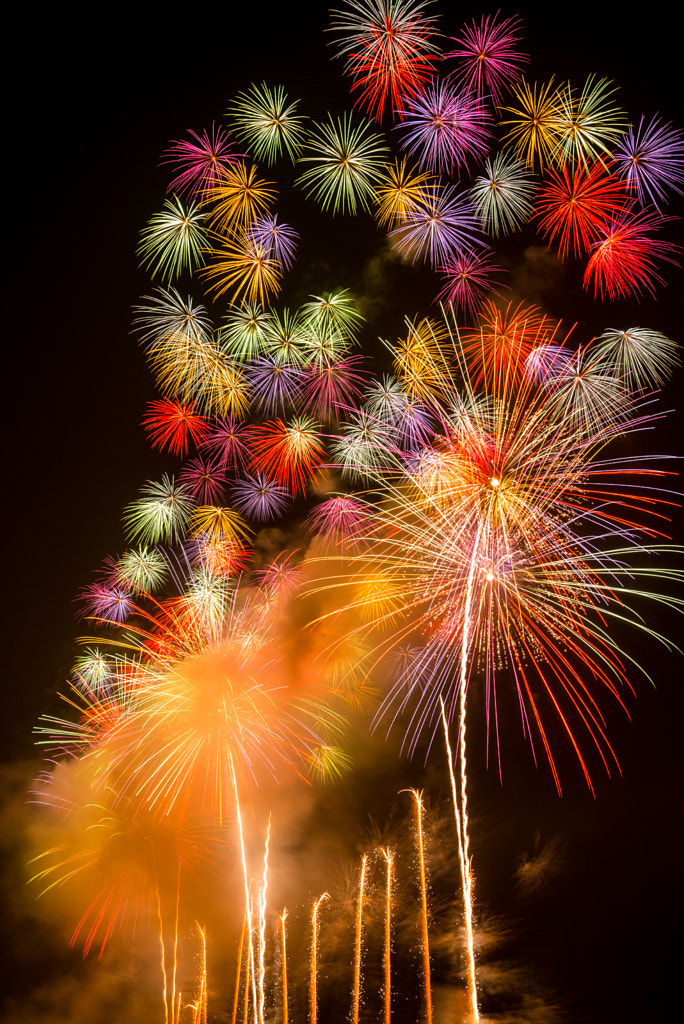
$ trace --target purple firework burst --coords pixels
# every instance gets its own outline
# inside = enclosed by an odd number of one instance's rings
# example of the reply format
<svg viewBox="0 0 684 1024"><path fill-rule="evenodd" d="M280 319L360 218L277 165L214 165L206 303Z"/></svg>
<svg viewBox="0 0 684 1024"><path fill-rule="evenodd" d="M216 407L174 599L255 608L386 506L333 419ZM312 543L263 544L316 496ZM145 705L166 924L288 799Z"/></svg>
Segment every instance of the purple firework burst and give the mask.
<svg viewBox="0 0 684 1024"><path fill-rule="evenodd" d="M457 193L454 186L437 184L426 184L422 187L414 209L408 214L402 224L389 233L389 237L399 253L413 262L420 258L430 261L433 267L445 264L452 257L473 251L474 247L486 244L479 236L479 221L468 197Z"/></svg>
<svg viewBox="0 0 684 1024"><path fill-rule="evenodd" d="M250 226L248 234L251 241L266 251L270 257L275 258L281 265L284 270L289 270L293 264L299 235L293 228L288 225L278 223L278 215L274 214L256 218Z"/></svg>
<svg viewBox="0 0 684 1024"><path fill-rule="evenodd" d="M487 295L501 295L494 287L490 279L493 274L501 272L502 268L492 263L490 253L480 254L472 252L467 252L450 257L438 269L445 277L444 285L435 300L452 304L456 312L461 311L472 319L476 318Z"/></svg>
<svg viewBox="0 0 684 1024"><path fill-rule="evenodd" d="M83 589L80 595L83 607L83 614L88 617L94 617L111 622L120 623L125 621L134 607L132 596L128 591L120 587L112 586L107 586L101 583L94 583Z"/></svg>
<svg viewBox="0 0 684 1024"><path fill-rule="evenodd" d="M682 194L681 186L684 181L684 138L681 131L676 130L670 123L662 124L655 115L647 125L643 116L636 131L632 125L620 141L614 153L618 173L626 182L629 189L636 193L641 204L652 202L656 207L666 199L666 189Z"/></svg>
<svg viewBox="0 0 684 1024"><path fill-rule="evenodd" d="M240 480L232 487L232 494L233 502L239 511L250 518L262 521L272 519L281 514L287 506L289 495L288 491L276 482L270 480L264 474L258 473L254 476L248 475L244 480Z"/></svg>
<svg viewBox="0 0 684 1024"><path fill-rule="evenodd" d="M225 472L219 461L206 460L200 457L191 460L186 463L179 474L179 482L184 485L199 505L219 504L218 499L222 493L226 480Z"/></svg>
<svg viewBox="0 0 684 1024"><path fill-rule="evenodd" d="M295 403L301 394L303 371L301 367L276 353L259 357L246 366L245 375L255 408L259 413L269 416L283 411L290 405Z"/></svg>
<svg viewBox="0 0 684 1024"><path fill-rule="evenodd" d="M424 93L407 101L403 122L398 127L403 134L402 144L409 154L418 157L421 167L437 172L450 171L467 164L469 158L482 159L488 153L491 134L488 127L491 118L481 98L471 92L460 92L447 83L433 80Z"/></svg>

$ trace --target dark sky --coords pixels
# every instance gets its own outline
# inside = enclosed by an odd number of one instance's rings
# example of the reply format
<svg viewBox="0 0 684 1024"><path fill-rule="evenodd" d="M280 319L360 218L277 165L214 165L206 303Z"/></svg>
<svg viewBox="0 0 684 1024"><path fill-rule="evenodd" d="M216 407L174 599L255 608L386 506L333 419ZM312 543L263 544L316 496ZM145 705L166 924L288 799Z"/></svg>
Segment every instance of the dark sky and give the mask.
<svg viewBox="0 0 684 1024"><path fill-rule="evenodd" d="M156 162L170 141L221 120L227 101L253 80L284 83L316 116L343 105L346 88L323 31L328 22L326 4L266 6L188 6L180 16L161 4L112 8L105 24L56 6L46 14L20 13L20 28L9 42L11 75L5 87L6 244L5 425L5 566L3 759L9 764L34 757L31 730L39 714L56 708L55 693L68 673L78 630L73 599L106 555L123 549L119 513L145 479L154 477L162 463L148 448L139 423L154 386L130 330L131 308L150 285L134 260L139 230L160 204L167 178ZM532 906L527 923L516 922L526 959L563 962L556 980L569 1023L665 1020L678 1004L678 926L682 907L679 877L681 660L650 654L658 688L636 679L638 701L630 703L631 723L616 714L611 733L623 767L623 778L597 778L596 800L571 779L565 799L559 800L546 773L532 771L526 754L514 749L502 788L491 771L473 782L481 821L472 841L490 908L510 910L510 868L519 852L561 837L565 870L552 892ZM681 108L677 30L642 6L643 20L620 17L614 4L502 6L503 14L520 13L534 77L581 80L592 71L621 85L621 102L632 115L656 113L675 121ZM682 271L673 267L665 273L671 285L654 299L598 310L575 289L563 296L565 322L585 318L596 332L605 326L649 326L680 339ZM455 34L463 22L488 8L439 3L444 32ZM35 980L11 961L6 991L22 1003ZM674 425L661 428L656 449L682 451ZM681 391L681 377L669 391L674 405ZM680 225L671 225L668 237L681 240ZM343 248L345 228L331 229ZM681 622L666 626L681 636Z"/></svg>

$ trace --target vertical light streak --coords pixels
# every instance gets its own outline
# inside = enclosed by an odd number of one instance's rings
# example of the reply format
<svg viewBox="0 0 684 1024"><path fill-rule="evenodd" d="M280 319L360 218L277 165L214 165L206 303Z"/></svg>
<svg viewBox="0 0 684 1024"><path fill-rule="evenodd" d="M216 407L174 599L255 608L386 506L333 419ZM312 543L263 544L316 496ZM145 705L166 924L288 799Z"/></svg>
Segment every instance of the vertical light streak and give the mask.
<svg viewBox="0 0 684 1024"><path fill-rule="evenodd" d="M266 930L266 897L268 874L268 862L271 822L271 815L269 814L265 844L263 877L259 898L259 1023L264 1024L265 992L264 988L265 974L265 952Z"/></svg>
<svg viewBox="0 0 684 1024"><path fill-rule="evenodd" d="M325 900L329 899L329 895L326 891L314 903L312 909L312 930L310 964L309 1005L310 1012L309 1014L310 1024L316 1024L317 1020L317 956L318 934L318 913L321 903Z"/></svg>
<svg viewBox="0 0 684 1024"><path fill-rule="evenodd" d="M479 1022L479 1013L477 1001L477 992L474 949L474 939L472 923L472 898L473 898L471 873L465 855L466 848L463 841L463 828L458 803L458 794L456 780L453 768L454 759L449 741L448 726L443 701L440 696L441 712L445 735L452 795L458 840L460 870L461 874L466 942L468 999L471 1007L474 1022Z"/></svg>
<svg viewBox="0 0 684 1024"><path fill-rule="evenodd" d="M174 946L173 953L172 995L171 999L172 1011L172 1024L176 1023L176 991L177 973L178 951L179 902L180 898L180 858L178 864L177 887L175 915Z"/></svg>
<svg viewBox="0 0 684 1024"><path fill-rule="evenodd" d="M283 1024L288 1024L288 991L287 968L286 937L286 930L285 923L288 915L287 908L283 908L282 914L280 915L281 937L281 968L282 990Z"/></svg>
<svg viewBox="0 0 684 1024"><path fill-rule="evenodd" d="M243 870L246 911L248 919L248 974L245 987L245 1003L248 1003L247 994L249 987L249 977L251 974L252 992L255 1020L256 1022L258 1009L253 937L252 932L252 921L250 887L248 876L241 810L235 769L232 754L229 755L234 792ZM245 1019L247 1019L247 1011L245 1011Z"/></svg>
<svg viewBox="0 0 684 1024"><path fill-rule="evenodd" d="M358 1024L359 1014L361 983L362 930L364 897L367 861L367 854L364 853L362 857L358 896L358 901L356 917L355 940L354 978L353 987L352 1024Z"/></svg>
<svg viewBox="0 0 684 1024"><path fill-rule="evenodd" d="M380 851L386 862L386 890L385 913L384 968L384 1024L390 1024L391 1020L391 918L392 878L392 870L394 858L394 852L388 848L381 848Z"/></svg>
<svg viewBox="0 0 684 1024"><path fill-rule="evenodd" d="M200 1014L200 1020L201 1024L207 1024L208 1012L207 971L206 931L196 922L200 937L201 943L200 989L197 1002Z"/></svg>
<svg viewBox="0 0 684 1024"><path fill-rule="evenodd" d="M426 873L424 851L422 819L423 808L422 793L414 789L404 791L412 794L415 800L416 812L416 823L419 859L421 895L421 916L424 978L426 1013L427 1024L432 1024L432 1006L430 956L429 945L427 896Z"/></svg>
<svg viewBox="0 0 684 1024"><path fill-rule="evenodd" d="M236 1024L239 999L239 993L242 964L242 960L245 932L248 921L248 913L245 911L239 942L237 960L237 968L234 999L233 1005L232 1024Z"/></svg>
<svg viewBox="0 0 684 1024"><path fill-rule="evenodd" d="M161 908L161 902L158 883L156 887L157 908L159 927L159 937L161 953L161 967L163 984L164 1020L165 1024L169 1024L168 1007L167 977L165 959L165 950L163 934L163 928Z"/></svg>

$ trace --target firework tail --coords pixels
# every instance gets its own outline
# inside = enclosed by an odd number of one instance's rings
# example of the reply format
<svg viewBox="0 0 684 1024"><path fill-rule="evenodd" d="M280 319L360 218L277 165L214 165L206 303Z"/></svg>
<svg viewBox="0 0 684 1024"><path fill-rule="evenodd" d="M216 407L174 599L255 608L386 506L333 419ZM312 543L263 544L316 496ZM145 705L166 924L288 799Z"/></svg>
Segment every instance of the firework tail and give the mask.
<svg viewBox="0 0 684 1024"><path fill-rule="evenodd" d="M321 895L314 903L312 909L312 930L310 964L310 983L309 988L310 1024L316 1024L317 1020L317 956L318 934L318 913L321 903L330 897L327 892Z"/></svg>
<svg viewBox="0 0 684 1024"><path fill-rule="evenodd" d="M394 857L393 851L388 848L381 848L381 852L386 862L386 894L385 917L384 964L384 1024L390 1024L391 1020L391 908L392 886L392 868Z"/></svg>
<svg viewBox="0 0 684 1024"><path fill-rule="evenodd" d="M232 1024L236 1024L239 999L240 982L241 976L243 951L245 934L248 922L248 914L246 909L244 914L238 949L237 960L237 968L232 1018Z"/></svg>
<svg viewBox="0 0 684 1024"><path fill-rule="evenodd" d="M259 972L258 976L259 988L259 1024L264 1024L265 992L264 986L265 978L265 950L266 928L266 897L268 874L268 862L271 822L271 817L269 813L264 855L264 866L261 890L259 894Z"/></svg>
<svg viewBox="0 0 684 1024"><path fill-rule="evenodd" d="M367 861L368 857L365 853L362 858L359 885L357 911L356 915L355 944L354 976L353 989L352 1018L353 1024L358 1024L359 1015L361 984L362 927L363 921L363 910Z"/></svg>
<svg viewBox="0 0 684 1024"><path fill-rule="evenodd" d="M247 925L248 943L248 957L247 976L245 988L245 1003L247 1007L247 994L249 987L249 978L251 978L255 1023L257 1019L257 1013L258 1009L254 946L252 931L252 921L250 887L248 876L242 820L236 774L232 754L230 754L230 760L232 779L234 791L243 870L246 912L248 919Z"/></svg>
<svg viewBox="0 0 684 1024"><path fill-rule="evenodd" d="M405 790L414 796L416 811L416 826L419 862L421 897L421 919L423 958L426 1020L428 1024L432 1024L432 1002L429 940L426 873L423 838L422 817L423 810L422 793L414 789Z"/></svg>
<svg viewBox="0 0 684 1024"><path fill-rule="evenodd" d="M286 930L285 923L288 915L286 907L280 916L281 934L281 963L282 997L283 1024L288 1024L288 993L287 970L286 937Z"/></svg>

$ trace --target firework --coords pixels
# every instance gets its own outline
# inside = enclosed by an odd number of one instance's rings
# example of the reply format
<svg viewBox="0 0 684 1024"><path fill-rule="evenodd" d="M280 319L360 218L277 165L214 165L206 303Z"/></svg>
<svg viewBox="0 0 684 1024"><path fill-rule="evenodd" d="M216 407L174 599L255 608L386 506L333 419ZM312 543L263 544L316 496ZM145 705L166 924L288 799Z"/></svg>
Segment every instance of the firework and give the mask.
<svg viewBox="0 0 684 1024"><path fill-rule="evenodd" d="M327 123L314 127L309 135L299 162L313 165L299 177L298 182L306 191L307 196L313 196L325 210L355 214L358 207L370 212L370 203L375 193L375 188L382 178L382 171L388 150L381 137L372 131L368 123L354 124L351 117L346 114L336 119L330 114Z"/></svg>
<svg viewBox="0 0 684 1024"><path fill-rule="evenodd" d="M277 214L272 216L268 215L256 218L249 226L247 236L255 247L264 250L286 270L290 269L293 263L297 240L299 236L290 226L278 223Z"/></svg>
<svg viewBox="0 0 684 1024"><path fill-rule="evenodd" d="M560 172L550 169L537 199L535 213L540 219L540 229L543 235L551 241L559 238L559 250L561 258L565 257L571 244L575 255L586 252L597 239L605 225L627 209L627 194L622 182L607 174L602 165L597 163L592 166L581 164L570 170L565 164Z"/></svg>
<svg viewBox="0 0 684 1024"><path fill-rule="evenodd" d="M396 249L404 258L414 262L419 259L427 260L434 266L442 265L452 256L468 251L483 243L478 236L479 225L472 205L467 197L457 193L454 186L437 184L420 187L420 197L414 209L406 215L400 225L390 232L389 238Z"/></svg>
<svg viewBox="0 0 684 1024"><path fill-rule="evenodd" d="M421 166L433 172L451 172L466 165L469 160L481 158L488 152L490 135L488 126L489 115L481 99L469 93L458 93L449 83L434 81L429 84L423 94L407 101L400 128L402 135L402 145L412 157L417 155Z"/></svg>
<svg viewBox="0 0 684 1024"><path fill-rule="evenodd" d="M675 368L681 364L680 346L659 332L638 327L634 327L624 331L609 329L602 333L593 347L594 356L600 361L605 361L616 368L618 377L625 380L628 386L635 388L661 388L671 376Z"/></svg>
<svg viewBox="0 0 684 1024"><path fill-rule="evenodd" d="M608 99L618 89L608 80L590 75L578 95L568 82L556 93L554 127L557 137L556 157L574 163L611 157L613 147L626 128L623 112Z"/></svg>
<svg viewBox="0 0 684 1024"><path fill-rule="evenodd" d="M190 273L204 262L202 251L207 243L207 235L202 225L206 214L200 212L197 205L191 202L185 207L181 200L175 197L165 200L162 212L152 216L147 226L141 233L141 241L138 249L141 265L149 269L152 277L158 274L164 280L171 280L186 270Z"/></svg>
<svg viewBox="0 0 684 1024"><path fill-rule="evenodd" d="M265 246L258 243L249 234L235 240L226 240L220 249L210 249L207 254L214 260L203 272L204 279L211 282L210 286L217 297L230 293L234 302L238 302L243 297L250 305L258 302L263 303L270 295L278 292L281 286L282 266L272 253L271 246Z"/></svg>
<svg viewBox="0 0 684 1024"><path fill-rule="evenodd" d="M453 58L461 63L455 75L466 89L473 90L480 96L490 94L496 106L501 106L503 92L520 78L522 66L530 60L527 56L518 52L516 47L520 39L519 31L520 21L516 16L497 22L498 14L493 17L489 16L483 17L478 25L474 20L471 26L466 27L460 37L451 41L457 42L457 48L444 55L446 59Z"/></svg>
<svg viewBox="0 0 684 1024"><path fill-rule="evenodd" d="M624 179L630 191L635 192L642 206L651 201L657 208L665 201L668 189L681 194L681 186L684 181L684 136L669 123L662 124L658 116L654 116L646 125L642 117L636 130L631 124L616 146L614 156L618 174Z"/></svg>
<svg viewBox="0 0 684 1024"><path fill-rule="evenodd" d="M235 484L232 490L233 502L242 513L250 518L262 521L272 519L281 514L287 506L289 497L287 490L261 474L254 476L248 476Z"/></svg>
<svg viewBox="0 0 684 1024"><path fill-rule="evenodd" d="M502 126L510 126L503 141L511 144L517 157L531 167L537 160L543 168L552 161L557 151L559 139L558 118L558 93L553 88L553 79L544 85L529 85L524 79L513 89L513 97L518 105L505 107L502 112L512 115L511 119L500 122Z"/></svg>
<svg viewBox="0 0 684 1024"><path fill-rule="evenodd" d="M271 183L264 181L257 177L258 171L257 165L241 162L224 170L218 182L205 192L205 201L211 204L211 214L208 220L211 228L221 234L241 232L257 217L267 214L270 205L276 197L276 193Z"/></svg>
<svg viewBox="0 0 684 1024"><path fill-rule="evenodd" d="M263 83L259 85L252 84L247 92L239 93L229 110L229 115L237 137L249 146L255 158L271 164L285 151L293 162L299 156L306 133L305 118L296 113L299 100L290 102L282 85L272 88Z"/></svg>
<svg viewBox="0 0 684 1024"><path fill-rule="evenodd" d="M437 48L430 38L434 33L436 19L424 13L427 3L422 0L347 0L346 10L332 12L331 31L341 33L343 37L339 45L339 53L346 58L345 70L353 79L353 89L359 91L356 103L366 108L369 114L381 120L387 106L401 113L406 99L420 93L431 75L438 57Z"/></svg>
<svg viewBox="0 0 684 1024"><path fill-rule="evenodd" d="M185 464L179 474L179 482L186 487L196 504L210 504L215 503L222 493L226 481L226 477L218 461L215 462L198 457Z"/></svg>
<svg viewBox="0 0 684 1024"><path fill-rule="evenodd" d="M138 540L145 544L155 544L161 541L173 541L181 536L193 505L189 492L170 475L164 474L160 483L149 481L141 491L141 496L125 508L123 519L127 534L131 539Z"/></svg>
<svg viewBox="0 0 684 1024"><path fill-rule="evenodd" d="M659 261L677 263L672 254L678 251L676 246L666 241L652 238L652 234L668 220L655 211L649 209L641 211L627 211L604 226L591 248L591 253L584 276L585 289L593 282L595 295L606 296L611 300L630 295L641 295L644 291L654 294L656 283L665 283L657 268Z"/></svg>
<svg viewBox="0 0 684 1024"><path fill-rule="evenodd" d="M408 213L414 211L421 194L420 187L432 180L432 175L428 172L421 173L407 167L405 157L400 162L396 159L394 164L386 166L383 178L376 188L376 201L378 205L376 216L379 226L396 227Z"/></svg>
<svg viewBox="0 0 684 1024"><path fill-rule="evenodd" d="M471 190L472 203L482 222L483 229L494 236L505 235L518 230L528 221L532 211L535 189L532 176L525 163L502 152L492 160L487 160L485 164L485 173L476 177Z"/></svg>
<svg viewBox="0 0 684 1024"><path fill-rule="evenodd" d="M304 492L309 481L314 477L321 466L324 449L319 432L319 425L309 417L295 417L288 423L278 420L254 428L252 436L253 466L259 472L274 477L280 485L285 487L294 495Z"/></svg>
<svg viewBox="0 0 684 1024"><path fill-rule="evenodd" d="M301 366L280 355L268 355L252 360L247 370L246 377L252 398L254 409L260 413L272 415L291 407L301 394L304 377Z"/></svg>
<svg viewBox="0 0 684 1024"><path fill-rule="evenodd" d="M227 168L239 161L241 155L232 152L232 144L229 134L221 127L217 128L212 121L211 133L205 131L200 135L192 130L188 132L193 141L175 141L163 155L160 161L161 165L171 163L178 165L179 173L169 184L167 192L187 192L201 194L215 186Z"/></svg>
<svg viewBox="0 0 684 1024"><path fill-rule="evenodd" d="M322 419L330 420L354 408L354 404L361 391L366 376L360 371L365 357L351 355L336 360L324 357L318 360L307 370L303 392L304 408Z"/></svg>
<svg viewBox="0 0 684 1024"><path fill-rule="evenodd" d="M209 428L206 418L199 415L191 404L185 405L174 399L166 399L148 403L148 412L142 421L153 447L167 448L173 454L184 456L187 451L189 437L196 445L206 438Z"/></svg>
<svg viewBox="0 0 684 1024"><path fill-rule="evenodd" d="M492 263L489 255L482 255L470 252L460 256L451 257L437 269L445 276L445 281L435 300L452 304L456 311L462 311L471 318L476 318L487 295L498 294L490 279L493 274L502 270Z"/></svg>

